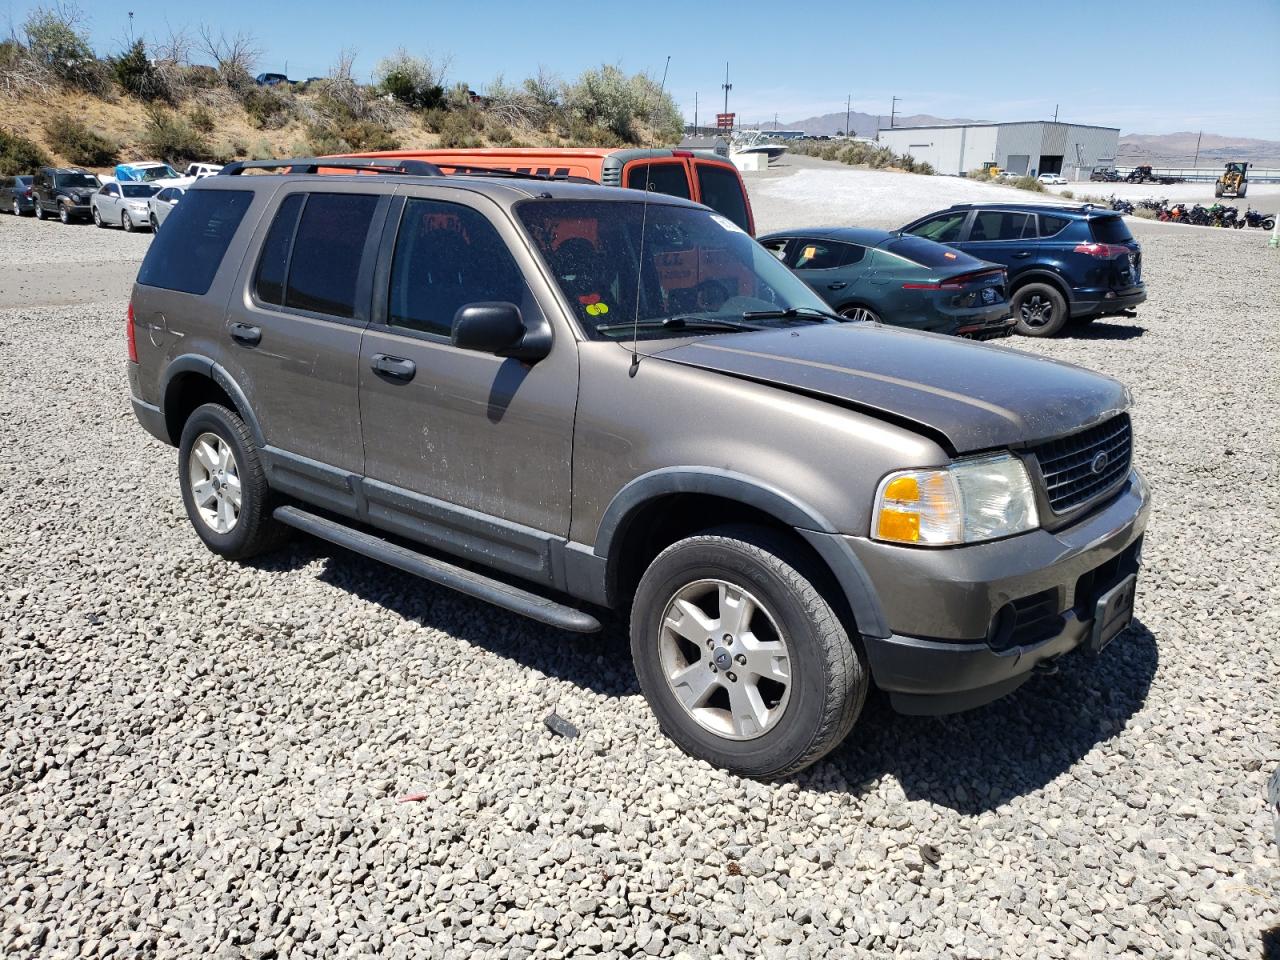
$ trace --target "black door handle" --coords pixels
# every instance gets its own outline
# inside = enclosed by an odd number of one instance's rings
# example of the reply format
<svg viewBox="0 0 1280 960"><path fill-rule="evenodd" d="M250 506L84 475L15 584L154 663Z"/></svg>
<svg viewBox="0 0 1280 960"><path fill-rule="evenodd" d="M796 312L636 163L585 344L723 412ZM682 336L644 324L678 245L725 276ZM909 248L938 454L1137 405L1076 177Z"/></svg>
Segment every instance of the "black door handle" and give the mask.
<svg viewBox="0 0 1280 960"><path fill-rule="evenodd" d="M372 368L378 373L403 382L411 381L416 373L416 365L412 360L383 354L374 354Z"/></svg>
<svg viewBox="0 0 1280 960"><path fill-rule="evenodd" d="M253 346L261 342L261 328L242 322L235 322L230 325L230 335L232 339L241 344Z"/></svg>
<svg viewBox="0 0 1280 960"><path fill-rule="evenodd" d="M836 281L828 284L828 289L833 290L839 290L844 288L849 284L845 281Z"/></svg>

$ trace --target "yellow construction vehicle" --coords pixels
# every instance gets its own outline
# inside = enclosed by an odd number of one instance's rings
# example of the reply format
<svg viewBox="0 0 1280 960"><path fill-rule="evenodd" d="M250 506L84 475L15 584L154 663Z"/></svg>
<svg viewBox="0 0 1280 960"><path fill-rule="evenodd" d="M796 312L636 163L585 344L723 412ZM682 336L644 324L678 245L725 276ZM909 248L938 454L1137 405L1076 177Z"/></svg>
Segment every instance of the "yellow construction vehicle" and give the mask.
<svg viewBox="0 0 1280 960"><path fill-rule="evenodd" d="M1214 195L1218 198L1229 197L1245 198L1247 190L1247 173L1250 163L1234 161L1226 163L1224 172L1215 183Z"/></svg>

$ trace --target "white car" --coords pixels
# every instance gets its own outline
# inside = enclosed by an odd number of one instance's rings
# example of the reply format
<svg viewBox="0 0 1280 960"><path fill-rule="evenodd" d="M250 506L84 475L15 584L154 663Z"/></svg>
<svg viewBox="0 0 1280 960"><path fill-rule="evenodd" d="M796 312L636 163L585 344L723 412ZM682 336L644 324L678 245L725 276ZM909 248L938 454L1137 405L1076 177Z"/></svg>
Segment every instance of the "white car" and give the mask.
<svg viewBox="0 0 1280 960"><path fill-rule="evenodd" d="M177 204L185 193L185 186L171 186L163 189L148 199L149 217L150 225L153 232L158 231L168 215Z"/></svg>
<svg viewBox="0 0 1280 960"><path fill-rule="evenodd" d="M129 233L137 229L150 227L148 200L158 191L154 184L131 182L122 183L110 178L91 197L91 213L93 221L98 227L119 226Z"/></svg>
<svg viewBox="0 0 1280 960"><path fill-rule="evenodd" d="M218 174L222 169L222 165L209 163L190 163L185 171L185 177L197 179Z"/></svg>
<svg viewBox="0 0 1280 960"><path fill-rule="evenodd" d="M1059 174L1047 173L1043 173L1037 179L1041 184L1050 185L1067 185L1068 181Z"/></svg>

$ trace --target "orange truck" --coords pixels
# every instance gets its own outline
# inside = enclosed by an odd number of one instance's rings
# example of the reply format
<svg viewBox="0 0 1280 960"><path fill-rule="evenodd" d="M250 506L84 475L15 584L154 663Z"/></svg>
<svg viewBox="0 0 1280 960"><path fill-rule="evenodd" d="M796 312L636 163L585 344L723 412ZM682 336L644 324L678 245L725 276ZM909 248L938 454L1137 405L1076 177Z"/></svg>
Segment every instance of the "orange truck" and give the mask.
<svg viewBox="0 0 1280 960"><path fill-rule="evenodd" d="M746 190L739 171L729 160L713 152L676 149L613 148L523 148L405 150L347 154L353 157L425 160L448 171L466 167L515 171L562 178L576 177L611 186L644 190L647 182L650 190L689 199L712 208L754 237L754 219Z"/></svg>

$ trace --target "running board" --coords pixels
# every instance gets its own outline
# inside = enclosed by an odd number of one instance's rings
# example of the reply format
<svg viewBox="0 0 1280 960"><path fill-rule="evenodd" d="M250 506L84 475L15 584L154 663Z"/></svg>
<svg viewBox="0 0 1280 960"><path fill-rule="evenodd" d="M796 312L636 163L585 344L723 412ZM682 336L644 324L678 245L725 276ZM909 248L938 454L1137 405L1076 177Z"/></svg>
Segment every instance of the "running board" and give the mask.
<svg viewBox="0 0 1280 960"><path fill-rule="evenodd" d="M373 535L292 506L280 506L272 514L277 521L367 557L387 564L408 573L560 629L585 633L601 630L600 622L589 614L536 594L398 545Z"/></svg>

